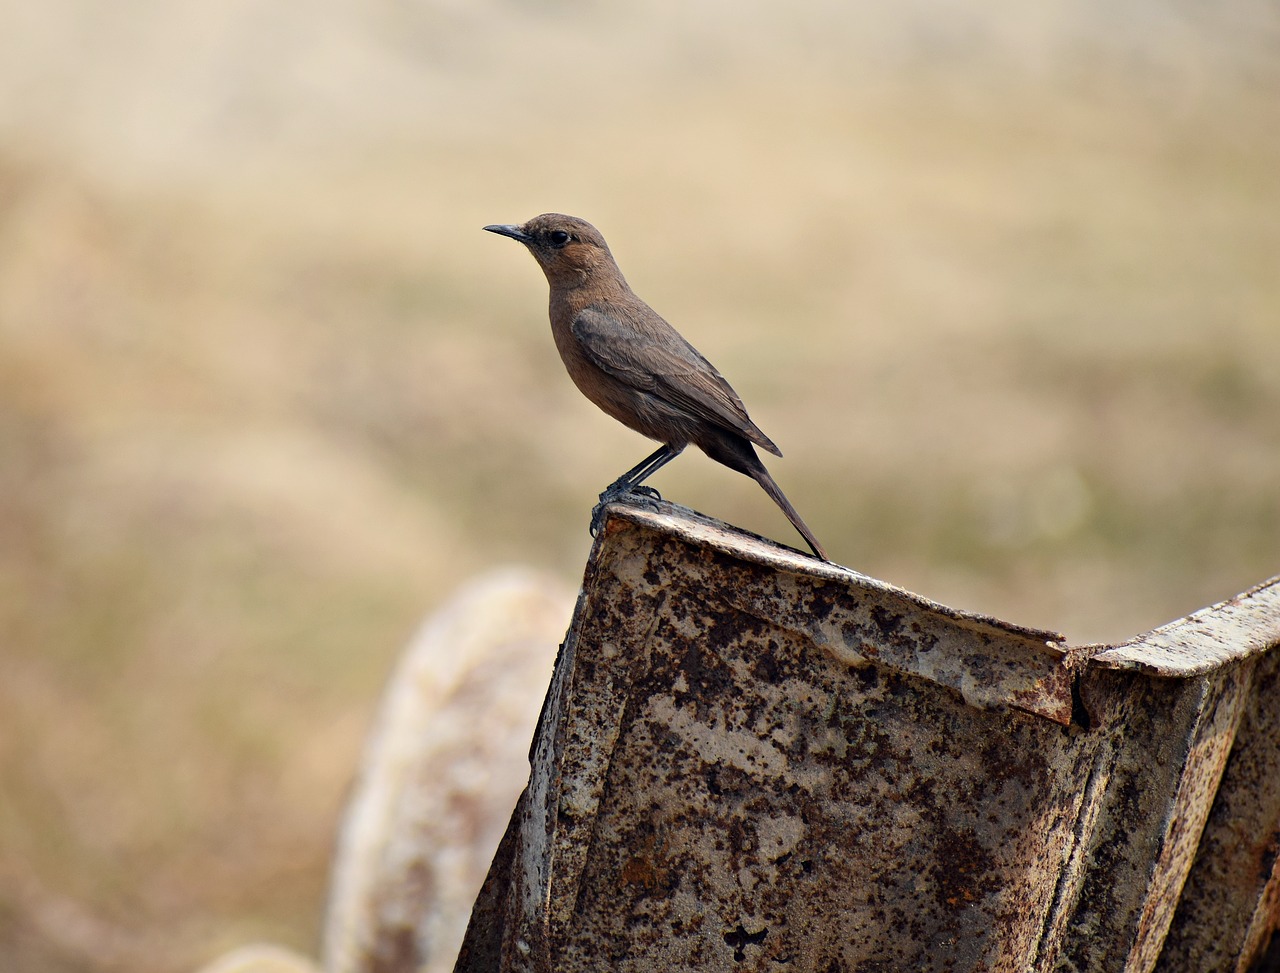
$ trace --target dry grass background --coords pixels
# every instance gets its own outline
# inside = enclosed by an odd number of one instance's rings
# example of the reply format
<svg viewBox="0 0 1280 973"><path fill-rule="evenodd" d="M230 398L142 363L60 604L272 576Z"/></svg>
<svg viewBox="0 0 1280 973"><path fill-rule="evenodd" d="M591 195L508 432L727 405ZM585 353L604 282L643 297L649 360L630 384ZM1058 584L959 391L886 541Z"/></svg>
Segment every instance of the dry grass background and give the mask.
<svg viewBox="0 0 1280 973"><path fill-rule="evenodd" d="M1064 631L1074 642L1122 638L1236 592L1280 566L1280 22L1272 4L902 4L874 15L843 5L652 5L630 11L490 3L106 4L60 0L3 6L0 73L0 968L13 973L184 969L248 938L270 938L312 952L334 822L380 682L421 615L479 569L518 560L575 578L587 551L586 517L596 491L650 447L583 403L564 376L546 332L544 282L527 254L478 228L554 209L589 217L605 231L633 285L720 366L788 456L771 468L837 560L946 602ZM690 454L656 481L670 498L794 544L788 525L752 483Z"/></svg>

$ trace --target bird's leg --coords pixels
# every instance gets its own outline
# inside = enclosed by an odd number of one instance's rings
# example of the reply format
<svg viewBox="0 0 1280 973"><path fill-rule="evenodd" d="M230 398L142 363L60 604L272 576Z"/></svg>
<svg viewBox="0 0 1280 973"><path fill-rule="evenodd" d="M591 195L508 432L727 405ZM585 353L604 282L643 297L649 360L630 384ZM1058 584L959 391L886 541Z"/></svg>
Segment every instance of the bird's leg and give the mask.
<svg viewBox="0 0 1280 973"><path fill-rule="evenodd" d="M653 488L639 486L642 482L679 455L682 449L664 445L621 476L606 488L599 497L599 502L603 504L611 502L631 493L639 492L659 500L660 496Z"/></svg>
<svg viewBox="0 0 1280 973"><path fill-rule="evenodd" d="M593 536L597 533L605 506L624 497L640 495L653 500L661 499L660 494L655 489L641 485L643 481L679 455L684 447L675 447L665 444L621 476L606 488L599 496L598 502L592 512L590 531Z"/></svg>

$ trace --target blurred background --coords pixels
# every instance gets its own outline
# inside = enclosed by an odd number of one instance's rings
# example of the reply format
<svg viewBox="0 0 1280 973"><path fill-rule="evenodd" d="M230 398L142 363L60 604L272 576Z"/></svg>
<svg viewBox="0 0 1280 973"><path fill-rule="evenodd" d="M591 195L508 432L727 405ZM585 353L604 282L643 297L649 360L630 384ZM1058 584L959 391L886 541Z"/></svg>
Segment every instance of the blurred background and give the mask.
<svg viewBox="0 0 1280 973"><path fill-rule="evenodd" d="M499 0L0 3L0 707L0 967L9 972L184 970L254 937L314 952L333 831L382 680L421 618L476 572L515 561L578 582L595 493L652 447L599 413L568 382L548 335L542 274L520 247L479 229L556 209L600 226L634 287L720 367L785 454L770 469L838 562L953 605L1062 631L1074 642L1118 640L1226 597L1280 570L1280 10L1265 0L1007 3L919 0L872 8L835 2L600 5ZM654 480L667 497L795 546L802 542L755 484L691 452Z"/></svg>

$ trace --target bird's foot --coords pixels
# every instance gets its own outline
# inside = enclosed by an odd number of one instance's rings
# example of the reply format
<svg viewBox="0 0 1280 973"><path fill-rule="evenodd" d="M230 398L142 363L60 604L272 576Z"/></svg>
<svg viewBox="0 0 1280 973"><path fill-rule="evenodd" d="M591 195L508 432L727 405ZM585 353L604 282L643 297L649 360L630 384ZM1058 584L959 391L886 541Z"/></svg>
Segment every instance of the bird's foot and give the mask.
<svg viewBox="0 0 1280 973"><path fill-rule="evenodd" d="M603 523L604 510L610 503L627 500L647 509L657 510L657 502L662 499L660 493L652 487L641 485L631 485L622 480L614 482L599 495L598 502L593 509L589 529L591 536L595 537Z"/></svg>
<svg viewBox="0 0 1280 973"><path fill-rule="evenodd" d="M598 497L598 507L629 497L643 497L652 500L661 500L661 494L655 489L649 486L629 484L625 479L621 479L609 485ZM641 505L647 505L642 500Z"/></svg>

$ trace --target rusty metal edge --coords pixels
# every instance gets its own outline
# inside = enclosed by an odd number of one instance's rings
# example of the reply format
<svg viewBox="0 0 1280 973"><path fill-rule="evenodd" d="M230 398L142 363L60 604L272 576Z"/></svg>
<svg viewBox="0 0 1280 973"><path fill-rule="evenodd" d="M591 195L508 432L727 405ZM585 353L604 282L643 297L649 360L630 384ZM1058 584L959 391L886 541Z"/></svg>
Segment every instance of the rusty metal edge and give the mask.
<svg viewBox="0 0 1280 973"><path fill-rule="evenodd" d="M1161 677L1184 678L1203 675L1222 666L1262 654L1280 643L1280 576L1275 576L1233 597L1115 645L1082 647L1088 651L1090 665L1106 668L1136 670Z"/></svg>
<svg viewBox="0 0 1280 973"><path fill-rule="evenodd" d="M616 519L672 534L683 540L778 570L838 581L905 599L921 609L974 628L1036 641L1065 654L1068 648L1064 634L1021 625L990 616L954 608L833 562L824 562L790 547L671 502L660 500L646 502L652 509L624 502L611 503L605 508L606 518L601 536L610 530L609 520Z"/></svg>

